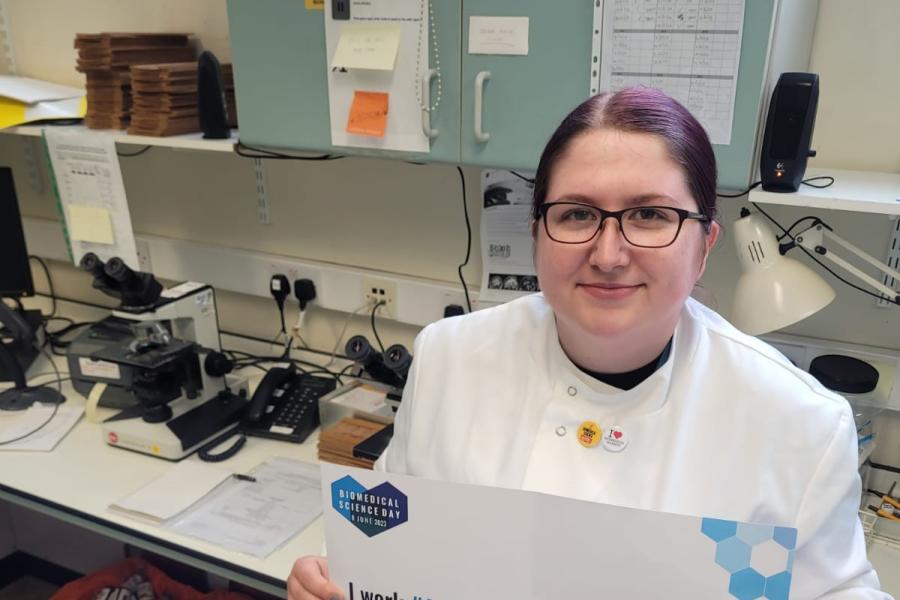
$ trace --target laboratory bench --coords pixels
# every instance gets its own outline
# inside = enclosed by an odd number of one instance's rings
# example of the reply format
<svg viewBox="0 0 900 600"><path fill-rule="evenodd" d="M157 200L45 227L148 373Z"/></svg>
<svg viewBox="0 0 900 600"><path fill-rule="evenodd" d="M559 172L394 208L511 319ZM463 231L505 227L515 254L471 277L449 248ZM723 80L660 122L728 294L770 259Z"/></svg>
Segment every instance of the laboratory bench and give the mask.
<svg viewBox="0 0 900 600"><path fill-rule="evenodd" d="M100 425L82 418L52 451L0 451L0 499L75 525L99 534L155 553L249 587L281 597L285 595L285 582L295 559L305 555L322 553L324 538L323 520L320 516L301 532L264 559L223 548L195 538L177 534L157 524L109 510L109 505L131 494L165 473L175 463L148 455L111 447L105 442ZM217 465L234 473L246 473L271 458L282 457L318 464L317 449L319 431L317 428L303 444L297 444L251 437L236 455ZM267 345L222 335L224 347L263 354ZM69 380L61 384L67 406L85 405L86 400L72 386ZM56 381L46 357L40 356L30 372L42 373L39 382ZM251 388L257 384L264 372L256 369L244 369L242 373L250 378ZM64 356L54 358L63 378L67 375ZM199 461L195 454L183 460ZM323 363L327 357L315 356Z"/></svg>

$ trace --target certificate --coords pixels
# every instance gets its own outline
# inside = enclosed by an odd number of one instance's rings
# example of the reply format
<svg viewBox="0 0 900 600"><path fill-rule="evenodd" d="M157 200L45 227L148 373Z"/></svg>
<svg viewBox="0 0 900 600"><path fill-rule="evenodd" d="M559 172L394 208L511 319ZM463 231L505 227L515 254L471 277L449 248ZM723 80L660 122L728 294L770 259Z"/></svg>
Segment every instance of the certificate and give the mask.
<svg viewBox="0 0 900 600"><path fill-rule="evenodd" d="M636 598L692 597L699 598L788 598L797 534L794 528L662 513L581 501L539 493L428 480L322 463L322 486L330 578L343 589L348 600L407 600L532 599L602 597Z"/></svg>

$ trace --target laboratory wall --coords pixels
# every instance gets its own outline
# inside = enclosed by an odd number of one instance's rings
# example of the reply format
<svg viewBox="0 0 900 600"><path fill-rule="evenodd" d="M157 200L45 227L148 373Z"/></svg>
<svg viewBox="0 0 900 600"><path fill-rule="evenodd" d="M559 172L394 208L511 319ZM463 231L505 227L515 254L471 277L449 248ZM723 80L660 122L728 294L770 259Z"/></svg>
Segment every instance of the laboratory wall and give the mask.
<svg viewBox="0 0 900 600"><path fill-rule="evenodd" d="M218 153L154 148L140 156L120 159L135 229L140 233L197 241L457 283L457 266L467 254L460 176L455 166L414 164L356 157L326 162L266 161L266 172L272 224L257 222L252 160ZM818 167L900 172L900 73L895 64L900 52L900 4L893 0L822 0L817 19L810 69L821 76L821 94L813 147L819 152L811 164ZM75 52L71 45L76 32L142 30L191 31L224 61L229 59L225 0L178 1L98 0L64 3L47 0L6 0L15 61L20 74L80 86L83 76L74 70ZM874 300L834 281L839 296L828 308L785 332L900 350L900 310L875 307ZM730 228L745 200L722 200L721 219L724 230L697 295L727 316L731 309L733 288L739 271ZM886 216L772 207L772 215L786 223L810 213L824 219L841 235L877 257L886 255L890 223ZM14 165L23 212L32 217L58 218L46 169L30 179L23 148L37 141L0 134L0 163ZM273 301L221 291L218 297L223 329L274 338L278 323ZM476 287L481 274L478 234L479 170L464 166L468 206L474 236L470 264L462 270L467 281ZM331 349L347 315L314 308L308 319L306 340L315 348ZM84 275L60 262L50 265L57 293L70 297L105 303ZM885 418L876 457L883 462L900 462L900 419ZM412 343L416 328L379 319L379 332L386 343ZM356 316L348 333L368 333L368 319ZM39 289L47 290L42 273L35 275Z"/></svg>

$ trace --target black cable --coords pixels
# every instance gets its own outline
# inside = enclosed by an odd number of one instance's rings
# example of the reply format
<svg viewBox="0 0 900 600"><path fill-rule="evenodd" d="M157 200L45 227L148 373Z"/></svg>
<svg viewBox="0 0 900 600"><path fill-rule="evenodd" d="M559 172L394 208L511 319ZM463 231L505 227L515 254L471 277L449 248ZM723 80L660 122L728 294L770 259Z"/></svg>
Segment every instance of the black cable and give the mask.
<svg viewBox="0 0 900 600"><path fill-rule="evenodd" d="M377 331L375 321L375 315L379 307L387 303L383 301L378 301L373 307L371 314L371 327L374 335L378 343L380 349L383 354L385 350L384 346Z"/></svg>
<svg viewBox="0 0 900 600"><path fill-rule="evenodd" d="M113 306L103 305L87 301L71 298L66 296L56 295L58 300L95 308L106 310L110 310L116 308ZM272 340L246 334L220 329L220 334L231 336L272 345ZM303 351L330 357L332 357L332 351L321 350L312 348L304 348ZM344 360L350 360L349 357L343 354L336 354L335 357ZM36 296L49 297L48 295L40 292L36 292Z"/></svg>
<svg viewBox="0 0 900 600"><path fill-rule="evenodd" d="M57 302L54 288L48 267L45 261L41 258L35 255L29 255L29 259L37 261L41 266L45 274L52 304L51 309L50 317L55 316L57 311Z"/></svg>
<svg viewBox="0 0 900 600"><path fill-rule="evenodd" d="M799 224L804 222L808 220L815 221L819 218L812 216L806 216L796 220L792 225L787 228L786 232L791 233ZM780 241L787 236L783 235L776 238Z"/></svg>
<svg viewBox="0 0 900 600"><path fill-rule="evenodd" d="M460 177L462 193L462 201L467 234L467 239L465 260L458 267L458 275L464 291L467 309L468 312L472 312L472 309L468 289L463 274L463 267L467 265L470 259L472 242L472 234L467 205L467 198L465 180L464 174L460 166L456 167Z"/></svg>
<svg viewBox="0 0 900 600"><path fill-rule="evenodd" d="M234 456L240 451L247 441L247 437L237 429L233 429L216 438L199 449L198 450L198 458L203 461L208 462L222 462ZM236 441L230 446L221 452L214 454L211 451L233 436L238 436Z"/></svg>
<svg viewBox="0 0 900 600"><path fill-rule="evenodd" d="M531 184L534 184L534 178L529 178L515 171L510 170L509 172L511 173L515 176Z"/></svg>
<svg viewBox="0 0 900 600"><path fill-rule="evenodd" d="M761 185L761 181L757 181L749 186L747 189L737 194L722 194L716 193L717 197L722 198L738 198L743 196L747 194L754 189L760 185Z"/></svg>
<svg viewBox="0 0 900 600"><path fill-rule="evenodd" d="M871 467L879 470L883 470L895 473L900 473L900 468L890 465L880 464L878 463L870 462Z"/></svg>
<svg viewBox="0 0 900 600"><path fill-rule="evenodd" d="M802 180L801 183L814 188L823 189L829 187L834 184L835 180L833 176L819 176L811 178L804 180ZM809 182L818 180L828 180L828 183L821 185L815 185Z"/></svg>
<svg viewBox="0 0 900 600"><path fill-rule="evenodd" d="M55 402L50 416L42 423L34 429L18 437L8 440L0 441L0 446L11 444L26 438L38 432L48 425L57 414L60 402ZM48 387L55 382L57 386L58 394L62 397L61 385L64 380L70 379L70 377L63 378L60 373L58 368L53 360L43 349L39 349L42 354L47 358L53 368L56 379L34 387L35 389L39 388Z"/></svg>
<svg viewBox="0 0 900 600"><path fill-rule="evenodd" d="M258 159L292 160L313 161L322 161L335 160L345 158L343 155L332 155L328 154L315 156L300 156L276 152L260 148L250 146L238 140L234 146L234 150L236 154L242 157ZM247 152L248 149L252 154Z"/></svg>
<svg viewBox="0 0 900 600"><path fill-rule="evenodd" d="M893 298L887 297L881 294L877 294L859 286L846 279L821 261L812 253L802 246L797 243L793 235L767 213L757 204L750 202L754 207L781 230L785 234L777 239L789 237L796 247L801 250L810 258L834 277L843 283L867 295L879 300L885 300L890 303L900 306L900 302ZM821 222L827 227L827 223Z"/></svg>
<svg viewBox="0 0 900 600"><path fill-rule="evenodd" d="M113 305L104 305L87 301L66 297L67 296L56 295L56 298L59 300L105 310L111 310L117 307ZM36 292L35 295L49 298L50 296L41 292Z"/></svg>
<svg viewBox="0 0 900 600"><path fill-rule="evenodd" d="M133 153L125 153L116 151L119 157L134 157L139 156L145 153L154 147L151 145L147 145L142 149Z"/></svg>

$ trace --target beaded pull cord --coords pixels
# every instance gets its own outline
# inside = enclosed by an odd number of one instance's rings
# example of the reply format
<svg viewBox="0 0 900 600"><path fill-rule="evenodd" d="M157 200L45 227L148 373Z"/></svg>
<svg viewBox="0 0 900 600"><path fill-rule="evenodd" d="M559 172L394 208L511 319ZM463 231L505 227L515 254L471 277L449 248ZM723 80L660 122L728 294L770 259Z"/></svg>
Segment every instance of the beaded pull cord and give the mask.
<svg viewBox="0 0 900 600"><path fill-rule="evenodd" d="M433 6L431 0L420 0L420 22L417 40L416 65L416 82L415 86L417 102L421 109L429 113L436 111L440 103L442 94L442 82L439 52L436 31L435 19L433 15ZM433 51L435 62L435 70L437 82L437 89L436 98L430 107L425 105L423 100L421 86L419 82L422 73L421 66L421 61L423 34L427 22L430 22L430 27ZM425 14L426 3L428 7L428 15Z"/></svg>

